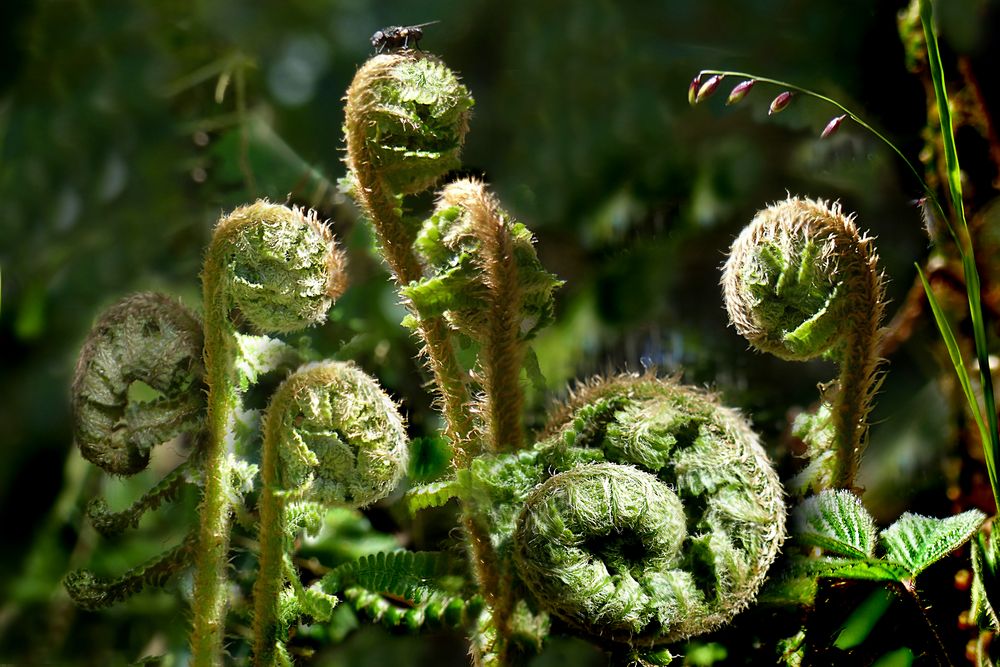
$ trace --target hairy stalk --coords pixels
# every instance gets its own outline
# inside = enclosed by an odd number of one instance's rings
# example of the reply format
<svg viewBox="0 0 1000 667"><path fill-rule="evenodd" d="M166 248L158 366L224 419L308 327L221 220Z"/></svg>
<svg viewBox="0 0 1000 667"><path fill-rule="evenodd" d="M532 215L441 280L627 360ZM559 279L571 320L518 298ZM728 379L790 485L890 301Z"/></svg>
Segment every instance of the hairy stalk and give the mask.
<svg viewBox="0 0 1000 667"><path fill-rule="evenodd" d="M219 664L224 633L228 582L227 569L231 511L230 460L226 439L234 412L238 409L240 401L234 378L235 352L229 319L229 306L224 289L224 264L213 240L202 277L205 309L205 361L208 392L206 445L203 454L203 493L199 513L200 520L198 549L196 556L193 599L193 622L191 639L192 663L197 667Z"/></svg>
<svg viewBox="0 0 1000 667"><path fill-rule="evenodd" d="M485 412L487 416L489 449L493 451L517 450L522 447L522 428L523 394L519 380L524 351L519 339L521 301L522 297L514 255L513 242L507 222L500 214L496 200L488 196L480 184L468 183L450 187L444 194L443 201L464 207L469 212L473 233L479 238L484 262L484 279L490 295L486 316L486 341L481 360L484 378Z"/></svg>
<svg viewBox="0 0 1000 667"><path fill-rule="evenodd" d="M809 441L811 462L804 485L816 490L829 487L852 488L867 438L867 425L872 399L879 386L879 341L884 310L882 278L870 237L860 235L852 218L843 215L838 204L792 198L761 211L734 242L724 269L723 282L726 304L732 324L755 348L789 360L806 360L821 356L835 360L841 366L837 384L823 390L824 405L817 416L808 419L803 435Z"/></svg>
<svg viewBox="0 0 1000 667"><path fill-rule="evenodd" d="M882 360L879 355L882 319L884 315L884 306L882 278L875 266L876 257L870 249L861 249L862 268L856 284L859 290L858 302L866 304L867 308L849 315L849 325L844 344L832 413L834 431L836 435L835 448L842 453L843 459L834 477L837 485L843 488L853 488L864 449L867 445L868 419L874 396L880 383L878 369ZM862 248L871 244L870 239L861 239Z"/></svg>
<svg viewBox="0 0 1000 667"><path fill-rule="evenodd" d="M361 208L372 224L387 262L398 284L404 286L421 278L422 268L412 248L414 236L404 223L398 195L427 188L456 163L451 161L440 165L430 165L428 175L421 174L418 180L393 189L385 176L387 159L376 154L372 132L378 133L377 121L374 117L381 102L378 96L397 68L410 62L431 58L422 53L408 52L397 54L378 56L368 61L357 74L347 93L345 113L345 132L347 148L347 164L356 182L354 193ZM469 397L466 376L456 358L445 322L439 317L420 319L417 326L418 333L424 343L423 353L434 376L446 423L446 433L452 442L457 465L464 465L473 453L468 451L473 424L467 408ZM464 136L466 121L464 114L455 119L459 126L457 133Z"/></svg>

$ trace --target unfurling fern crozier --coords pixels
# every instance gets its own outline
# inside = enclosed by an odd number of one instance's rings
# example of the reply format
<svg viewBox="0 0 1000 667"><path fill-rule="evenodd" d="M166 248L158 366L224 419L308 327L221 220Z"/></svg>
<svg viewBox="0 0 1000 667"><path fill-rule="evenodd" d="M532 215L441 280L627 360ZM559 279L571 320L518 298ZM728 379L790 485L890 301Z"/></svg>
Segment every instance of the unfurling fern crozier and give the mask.
<svg viewBox="0 0 1000 667"><path fill-rule="evenodd" d="M792 197L760 211L733 243L722 280L727 309L733 326L756 348L789 360L805 360L821 357L837 361L841 371L836 385L827 390L818 415L803 422L799 429L810 446L811 465L803 486L817 490L833 486L851 489L867 439L867 418L878 383L878 349L884 308L882 279L871 238L860 234L851 216L844 215L839 204Z"/></svg>
<svg viewBox="0 0 1000 667"><path fill-rule="evenodd" d="M265 417L261 479L263 487L260 502L260 567L254 590L254 657L256 665L273 665L284 650L289 619L304 611L318 617L336 604L336 600L320 591L304 590L289 560L292 541L302 526L288 519L293 512L300 524L319 523L325 510L337 506L357 508L367 506L389 494L405 473L408 460L408 441L403 421L395 404L371 377L350 363L329 361L305 365L290 376L274 392ZM280 611L282 594L289 598ZM285 588L286 579L292 583L290 589ZM314 611L322 603L320 614Z"/></svg>
<svg viewBox="0 0 1000 667"><path fill-rule="evenodd" d="M624 376L584 386L552 420L543 440L531 450L474 464L473 500L493 527L497 553L513 555L515 575L526 585L534 604L595 640L648 647L676 641L719 627L752 602L785 536L785 510L781 486L757 438L739 413L721 406L710 396L667 380Z"/></svg>

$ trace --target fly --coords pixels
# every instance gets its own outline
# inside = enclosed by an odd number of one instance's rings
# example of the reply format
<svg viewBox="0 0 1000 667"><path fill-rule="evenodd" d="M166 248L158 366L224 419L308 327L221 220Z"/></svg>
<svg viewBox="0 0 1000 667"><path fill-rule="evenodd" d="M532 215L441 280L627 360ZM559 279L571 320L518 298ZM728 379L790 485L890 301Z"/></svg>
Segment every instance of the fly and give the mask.
<svg viewBox="0 0 1000 667"><path fill-rule="evenodd" d="M370 42L378 54L388 50L407 49L411 47L418 48L419 41L423 35L423 28L439 22L438 20L411 26L390 26L377 31L372 36Z"/></svg>

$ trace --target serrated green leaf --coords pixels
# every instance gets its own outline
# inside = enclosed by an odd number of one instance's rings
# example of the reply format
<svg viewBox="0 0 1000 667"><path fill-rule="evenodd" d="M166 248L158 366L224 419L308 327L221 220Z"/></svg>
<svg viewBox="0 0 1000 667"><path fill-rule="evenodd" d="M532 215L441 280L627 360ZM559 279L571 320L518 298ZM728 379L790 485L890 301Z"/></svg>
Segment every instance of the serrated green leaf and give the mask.
<svg viewBox="0 0 1000 667"><path fill-rule="evenodd" d="M877 532L874 521L857 496L845 490L829 490L807 499L795 510L793 521L795 537L803 543L818 547L835 554L857 558L873 558Z"/></svg>
<svg viewBox="0 0 1000 667"><path fill-rule="evenodd" d="M802 576L806 575L819 578L830 578L856 580L883 581L901 582L907 579L910 575L907 569L900 565L877 559L841 558L824 557L816 559L803 558L795 559L792 564L792 571L795 575Z"/></svg>
<svg viewBox="0 0 1000 667"><path fill-rule="evenodd" d="M940 560L970 539L985 519L985 515L977 510L971 510L942 520L905 512L892 526L881 532L881 541L884 547L887 560L900 564L915 576L934 563Z"/></svg>

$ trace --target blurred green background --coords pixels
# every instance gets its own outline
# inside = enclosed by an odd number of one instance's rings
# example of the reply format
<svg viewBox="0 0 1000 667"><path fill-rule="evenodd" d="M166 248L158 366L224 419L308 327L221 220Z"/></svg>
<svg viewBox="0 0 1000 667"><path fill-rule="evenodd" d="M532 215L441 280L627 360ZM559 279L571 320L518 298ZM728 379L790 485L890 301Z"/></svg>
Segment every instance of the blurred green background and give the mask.
<svg viewBox="0 0 1000 667"><path fill-rule="evenodd" d="M541 261L568 283L558 294L558 322L534 343L548 390L531 394L535 423L572 378L651 366L713 388L754 417L784 472L795 465L779 442L791 411L808 407L833 369L821 363L792 365L752 352L727 323L717 285L728 244L757 209L789 193L838 199L877 237L891 300L900 303L930 245L911 201L920 191L899 161L871 137L848 125L828 141L817 140L833 110L803 99L770 119L766 107L778 90L758 86L741 105L723 107L728 81L715 99L692 109L686 100L688 82L702 67L746 70L807 85L859 110L915 160L925 119L923 88L906 71L894 21L902 2L776 0L677 2L434 1L290 0L280 3L15 0L0 4L0 266L2 270L0 440L5 460L0 469L0 662L27 660L41 643L56 661L110 665L183 646L186 621L176 595L152 594L100 615L72 611L58 590L67 569L101 559L108 572L120 571L178 540L192 515L193 496L164 511L119 545L103 545L81 525L81 504L101 491L126 502L170 466L171 455L131 486L93 474L71 447L68 388L79 345L99 310L127 293L148 288L171 293L198 307L201 255L219 214L258 197L316 207L350 252L352 287L331 313L331 323L309 333L318 351L357 360L403 402L415 435L432 433L436 423L394 292L352 205L335 188L343 173L342 96L378 27L440 21L426 28L421 48L438 54L461 74L477 100L464 159L467 172L485 177L510 211L536 233ZM914 507L947 514L943 467L953 446L952 407L940 388L934 331L923 321L912 339L895 353L876 413L871 452L863 477L872 511L883 521ZM320 654L316 664L402 664L463 662L465 649L457 638L380 640L378 633L360 632L347 649ZM998 2L987 0L942 2L942 37L954 51L988 64ZM413 543L429 548L447 528L424 527ZM370 520L383 529L402 519L378 508ZM997 81L983 80L986 93L996 96Z"/></svg>

